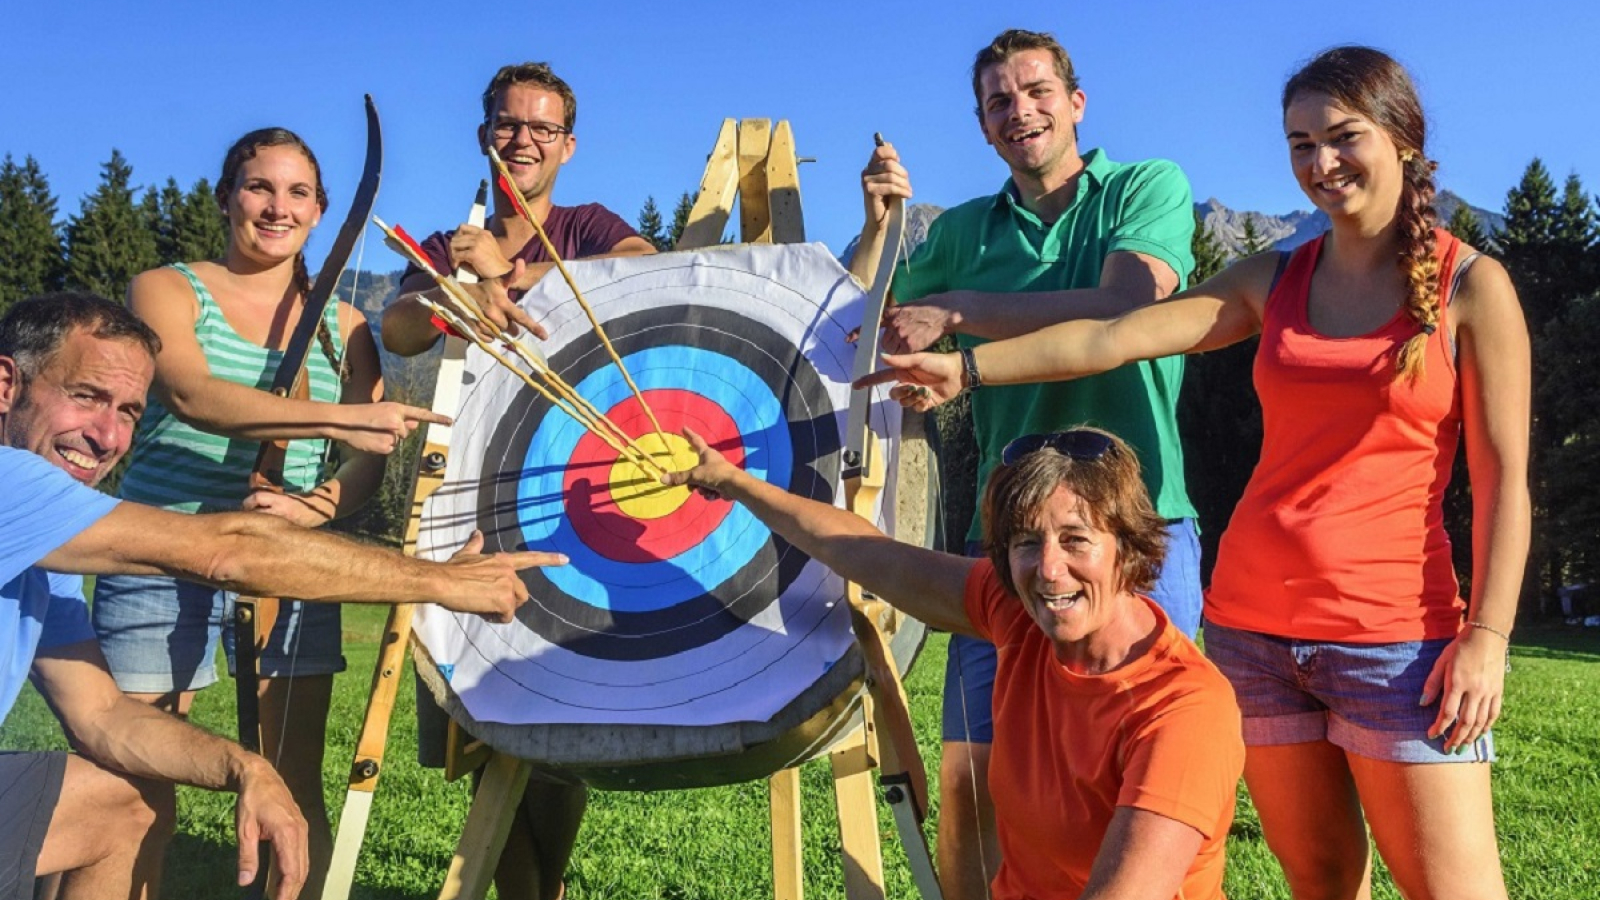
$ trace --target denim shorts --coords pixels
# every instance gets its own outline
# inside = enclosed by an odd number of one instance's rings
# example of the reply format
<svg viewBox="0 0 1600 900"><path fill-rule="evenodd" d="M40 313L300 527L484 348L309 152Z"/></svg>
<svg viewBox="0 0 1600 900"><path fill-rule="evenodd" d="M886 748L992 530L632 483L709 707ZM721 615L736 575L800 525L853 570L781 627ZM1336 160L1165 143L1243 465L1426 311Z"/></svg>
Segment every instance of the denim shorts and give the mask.
<svg viewBox="0 0 1600 900"><path fill-rule="evenodd" d="M221 635L231 674L234 667L232 613L235 594L162 576L102 576L96 580L92 617L100 645L120 689L126 692L157 693L198 690L218 681L214 658ZM271 677L326 675L343 671L346 663L341 653L341 620L339 604L308 604L282 602L278 618L260 661L261 675Z"/></svg>
<svg viewBox="0 0 1600 900"><path fill-rule="evenodd" d="M1450 639L1371 644L1296 640L1207 623L1205 630L1205 653L1233 685L1243 716L1243 735L1246 746L1294 744L1325 740L1351 753L1378 760L1407 763L1486 762L1494 760L1493 735L1487 734L1455 755L1443 752L1444 736L1429 740L1427 732L1439 713L1439 700L1425 707L1418 704L1427 677Z"/></svg>
<svg viewBox="0 0 1600 900"><path fill-rule="evenodd" d="M992 696L998 653L989 641L963 635L951 635L947 657L942 722L943 741L950 742L993 743ZM1177 519L1169 524L1167 553L1158 580L1149 595L1166 613L1173 624L1192 639L1199 625L1203 598L1200 582L1200 547L1195 519ZM968 556L982 556L981 546L974 541L966 547Z"/></svg>

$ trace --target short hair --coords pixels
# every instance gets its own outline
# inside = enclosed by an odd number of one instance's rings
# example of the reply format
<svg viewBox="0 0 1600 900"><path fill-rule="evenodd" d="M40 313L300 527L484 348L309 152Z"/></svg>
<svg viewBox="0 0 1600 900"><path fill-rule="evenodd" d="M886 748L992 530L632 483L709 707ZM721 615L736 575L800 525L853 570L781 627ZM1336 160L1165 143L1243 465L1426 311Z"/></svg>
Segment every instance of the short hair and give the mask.
<svg viewBox="0 0 1600 900"><path fill-rule="evenodd" d="M1051 56L1056 73L1069 91L1078 91L1079 83L1069 55L1053 35L1047 32L1036 32L1019 29L1010 29L997 36L977 54L971 68L971 79L979 116L982 115L983 100L981 79L984 71L1005 61L1015 54L1031 50L1044 50Z"/></svg>
<svg viewBox="0 0 1600 900"><path fill-rule="evenodd" d="M494 76L483 93L482 100L485 122L489 122L500 95L509 86L517 84L529 84L556 94L562 99L564 106L564 127L570 133L575 126L577 110L575 96L570 86L553 72L548 64L543 62L526 62L503 66Z"/></svg>
<svg viewBox="0 0 1600 900"><path fill-rule="evenodd" d="M14 359L20 377L26 382L38 376L50 363L73 331L84 330L97 339L130 341L140 344L154 360L161 348L160 339L152 329L124 306L88 292L65 291L33 296L14 304L0 320L0 355Z"/></svg>
<svg viewBox="0 0 1600 900"><path fill-rule="evenodd" d="M999 465L990 477L982 505L985 550L1005 588L1015 596L1018 591L1008 563L1011 540L1020 531L1033 527L1050 497L1063 485L1080 498L1089 524L1116 536L1121 589L1143 592L1154 586L1167 550L1167 521L1156 513L1140 473L1137 457L1128 445L1111 433L1081 426L1077 429L1102 433L1111 439L1112 447L1095 460L1074 459L1047 447L1029 454L1012 465Z"/></svg>

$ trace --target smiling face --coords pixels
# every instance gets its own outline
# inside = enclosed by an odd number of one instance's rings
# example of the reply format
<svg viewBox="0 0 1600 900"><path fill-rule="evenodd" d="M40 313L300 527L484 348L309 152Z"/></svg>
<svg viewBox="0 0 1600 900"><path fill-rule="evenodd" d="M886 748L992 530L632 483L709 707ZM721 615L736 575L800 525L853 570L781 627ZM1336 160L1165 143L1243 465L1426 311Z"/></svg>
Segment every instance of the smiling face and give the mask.
<svg viewBox="0 0 1600 900"><path fill-rule="evenodd" d="M1116 535L1097 527L1086 513L1086 504L1068 486L1058 486L1028 525L1013 532L1008 543L1007 556L1012 581L1025 609L1054 645L1057 659L1067 665L1082 657L1096 634L1119 615L1124 605L1133 598L1124 589Z"/></svg>
<svg viewBox="0 0 1600 900"><path fill-rule="evenodd" d="M1054 181L1075 171L1079 160L1075 125L1082 120L1086 98L1081 90L1070 89L1059 74L1049 52L1042 49L1021 50L983 69L978 78L979 121L987 142L993 146L1017 179L1038 182L1051 189Z"/></svg>
<svg viewBox="0 0 1600 900"><path fill-rule="evenodd" d="M1321 93L1306 91L1294 96L1285 109L1284 125L1291 163L1298 184L1313 204L1333 218L1354 218L1375 229L1395 217L1405 181L1399 149L1387 131L1368 118Z"/></svg>
<svg viewBox="0 0 1600 900"><path fill-rule="evenodd" d="M154 371L154 361L146 347L134 340L99 338L82 328L72 331L36 375L25 379L12 358L0 356L0 422L5 446L33 451L84 484L93 486L109 473L131 446L134 429L144 409L145 399Z"/></svg>
<svg viewBox="0 0 1600 900"><path fill-rule="evenodd" d="M570 133L560 134L552 143L544 144L535 141L529 127L518 127L510 137L498 136L494 130L495 124L508 122L539 123L562 129L567 118L565 103L558 93L533 84L513 83L501 90L485 124L479 126L478 135L481 146L494 148L506 164L517 187L528 200L535 201L548 197L553 188L561 166L569 160L575 150L575 136Z"/></svg>
<svg viewBox="0 0 1600 900"><path fill-rule="evenodd" d="M320 221L322 208L319 202L318 173L310 159L297 146L286 144L256 147L254 156L241 163L233 180L233 188L225 197L222 209L229 220L231 252L268 265L298 256L312 230Z"/></svg>

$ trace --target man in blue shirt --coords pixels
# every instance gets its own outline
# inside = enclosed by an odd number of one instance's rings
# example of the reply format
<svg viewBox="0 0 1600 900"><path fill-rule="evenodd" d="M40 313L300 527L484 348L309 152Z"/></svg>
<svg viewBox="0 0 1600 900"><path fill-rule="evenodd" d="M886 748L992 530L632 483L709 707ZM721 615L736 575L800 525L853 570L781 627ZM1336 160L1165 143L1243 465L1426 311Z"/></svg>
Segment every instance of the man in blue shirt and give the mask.
<svg viewBox="0 0 1600 900"><path fill-rule="evenodd" d="M477 539L447 564L425 562L298 527L273 516L245 512L191 516L120 502L91 489L128 451L154 370L159 339L122 306L85 294L58 294L22 300L0 322L0 481L7 495L0 507L0 719L8 713L28 672L60 720L77 754L0 754L0 900L31 897L35 875L64 873L59 897L128 897L137 884L154 890L160 863L148 837L172 826L172 782L239 793L239 878L249 884L258 869L257 842L270 841L280 876L275 897L293 897L307 875L306 825L283 782L264 758L126 696L116 688L89 625L78 574L169 574L254 594L331 602L433 602L506 622L527 595L516 570L565 561L552 554L477 554Z"/></svg>

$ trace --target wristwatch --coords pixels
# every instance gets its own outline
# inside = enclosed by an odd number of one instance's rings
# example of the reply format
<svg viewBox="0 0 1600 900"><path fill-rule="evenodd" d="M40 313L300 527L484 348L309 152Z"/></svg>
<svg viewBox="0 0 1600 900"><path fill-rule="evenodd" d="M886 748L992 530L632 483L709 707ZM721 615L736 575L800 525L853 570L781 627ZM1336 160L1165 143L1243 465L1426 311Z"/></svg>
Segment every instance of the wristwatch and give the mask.
<svg viewBox="0 0 1600 900"><path fill-rule="evenodd" d="M977 365L973 348L962 348L958 351L962 362L964 386L966 390L975 390L983 386Z"/></svg>

